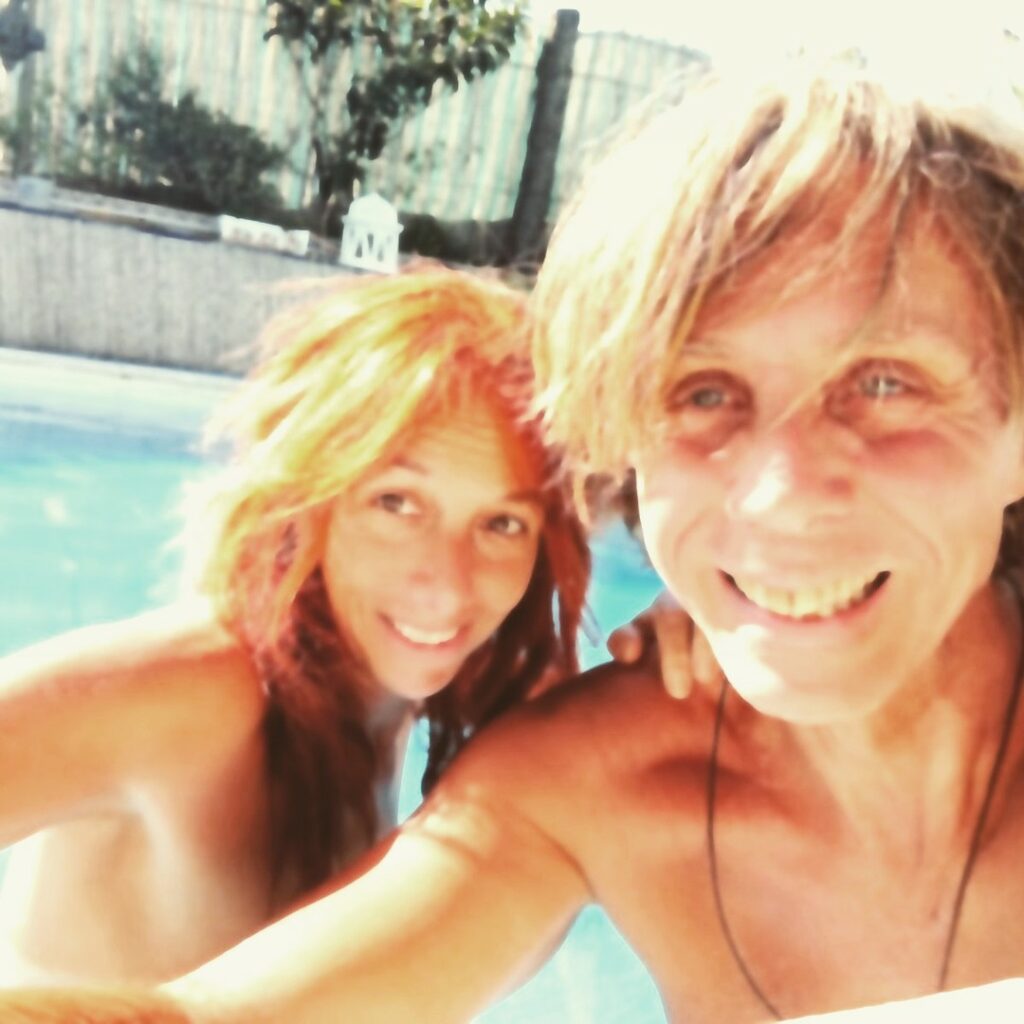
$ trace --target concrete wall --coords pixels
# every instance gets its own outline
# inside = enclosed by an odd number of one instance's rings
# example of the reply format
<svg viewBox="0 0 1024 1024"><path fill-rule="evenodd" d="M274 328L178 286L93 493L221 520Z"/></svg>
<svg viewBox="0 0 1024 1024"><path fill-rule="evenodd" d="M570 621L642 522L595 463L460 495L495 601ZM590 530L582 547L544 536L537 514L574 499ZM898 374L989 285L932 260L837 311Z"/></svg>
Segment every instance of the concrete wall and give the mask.
<svg viewBox="0 0 1024 1024"><path fill-rule="evenodd" d="M236 372L245 368L250 360L238 351L250 348L261 327L275 310L299 300L289 282L318 280L346 272L334 265L305 261L283 255L227 245L219 241L171 237L125 225L0 206L0 345L218 372Z"/></svg>

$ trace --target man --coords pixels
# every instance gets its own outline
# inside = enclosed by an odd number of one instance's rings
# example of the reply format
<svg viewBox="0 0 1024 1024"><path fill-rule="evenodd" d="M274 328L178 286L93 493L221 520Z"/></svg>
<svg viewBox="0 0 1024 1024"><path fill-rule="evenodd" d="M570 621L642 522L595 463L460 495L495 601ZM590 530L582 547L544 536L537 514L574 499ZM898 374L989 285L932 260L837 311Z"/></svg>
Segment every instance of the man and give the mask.
<svg viewBox="0 0 1024 1024"><path fill-rule="evenodd" d="M1024 132L983 109L910 99L846 65L743 91L710 79L616 152L594 176L556 234L538 286L538 371L545 386L552 432L587 471L635 474L638 510L651 561L708 639L729 683L699 684L686 702L671 702L655 677L619 666L601 669L502 720L468 748L419 814L339 888L166 990L168 1021L181 1009L198 1021L465 1021L529 969L585 902L600 901L658 980L670 1020L690 1023L779 1019L923 997L923 1001L836 1017L841 1020L1021 1019L1024 1000L1024 977L1024 731L1021 599L1005 575L1022 563L1019 530L1024 479ZM135 1020L141 1010L102 1011L22 1019Z"/></svg>

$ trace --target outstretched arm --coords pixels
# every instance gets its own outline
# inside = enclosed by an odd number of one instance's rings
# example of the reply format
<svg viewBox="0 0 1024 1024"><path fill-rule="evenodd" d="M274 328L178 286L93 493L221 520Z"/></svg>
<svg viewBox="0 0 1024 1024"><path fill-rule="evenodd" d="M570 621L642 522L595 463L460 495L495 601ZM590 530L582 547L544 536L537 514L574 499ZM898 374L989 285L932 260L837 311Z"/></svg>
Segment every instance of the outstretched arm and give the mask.
<svg viewBox="0 0 1024 1024"><path fill-rule="evenodd" d="M217 1005L230 1021L283 1020L315 1024L347 1019L386 1024L402 1020L465 1022L497 998L533 965L536 951L558 937L584 897L564 866L514 852L497 857L464 847L458 837L426 831L400 836L372 872L293 914L167 990L196 1007Z"/></svg>
<svg viewBox="0 0 1024 1024"><path fill-rule="evenodd" d="M137 993L65 990L48 988L38 989L0 990L0 1019L9 1024L194 1024L195 1019L169 997L150 992Z"/></svg>
<svg viewBox="0 0 1024 1024"><path fill-rule="evenodd" d="M75 1003L64 993L63 1011L45 1011L45 995L0 997L0 1020L18 1020L8 1008L19 1006L25 1022L78 1021L107 1024L124 1020L204 1024L251 1024L286 1021L302 1024L348 1020L368 1024L413 1020L463 1024L534 968L538 953L550 947L590 895L575 862L540 825L509 784L522 774L523 749L507 751L519 764L510 766L501 740L497 744L477 743L455 765L422 810L390 840L309 903L188 976L164 986L161 995L127 1004L153 1016L126 1017L116 1005L83 992Z"/></svg>

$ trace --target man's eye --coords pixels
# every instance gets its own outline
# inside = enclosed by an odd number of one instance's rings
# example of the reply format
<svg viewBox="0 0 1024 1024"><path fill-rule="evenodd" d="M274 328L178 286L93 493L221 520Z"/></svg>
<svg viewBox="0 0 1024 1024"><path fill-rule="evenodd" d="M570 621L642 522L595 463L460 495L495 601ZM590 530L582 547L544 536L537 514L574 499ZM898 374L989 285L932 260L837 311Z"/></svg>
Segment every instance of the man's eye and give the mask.
<svg viewBox="0 0 1024 1024"><path fill-rule="evenodd" d="M721 406L725 403L726 397L724 393L721 389L709 387L703 387L691 393L688 398L688 403L693 406L700 408L713 408Z"/></svg>
<svg viewBox="0 0 1024 1024"><path fill-rule="evenodd" d="M861 394L870 399L883 400L898 397L907 393L910 389L909 384L898 376L889 373L874 371L862 375L857 383Z"/></svg>
<svg viewBox="0 0 1024 1024"><path fill-rule="evenodd" d="M840 420L865 431L902 429L920 415L936 394L925 373L911 364L881 359L863 361L852 367L840 380L836 388L826 393L825 408Z"/></svg>
<svg viewBox="0 0 1024 1024"><path fill-rule="evenodd" d="M709 374L701 373L679 381L668 391L665 404L667 411L678 413L690 411L729 409L737 410L748 405L749 401L746 389L737 381L726 375L718 373Z"/></svg>

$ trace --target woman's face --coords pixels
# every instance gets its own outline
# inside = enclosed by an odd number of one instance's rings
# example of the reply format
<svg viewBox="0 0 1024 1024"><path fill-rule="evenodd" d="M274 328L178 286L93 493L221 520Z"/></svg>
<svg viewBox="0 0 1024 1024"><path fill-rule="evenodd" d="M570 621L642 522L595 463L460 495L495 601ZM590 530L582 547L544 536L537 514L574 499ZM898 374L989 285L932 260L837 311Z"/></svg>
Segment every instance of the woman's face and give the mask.
<svg viewBox="0 0 1024 1024"><path fill-rule="evenodd" d="M335 500L330 513L323 568L330 603L342 634L383 691L411 700L423 700L449 683L469 654L489 638L522 597L531 578L544 519L539 468L530 458L503 414L484 399L474 398L422 425L404 448Z"/></svg>

